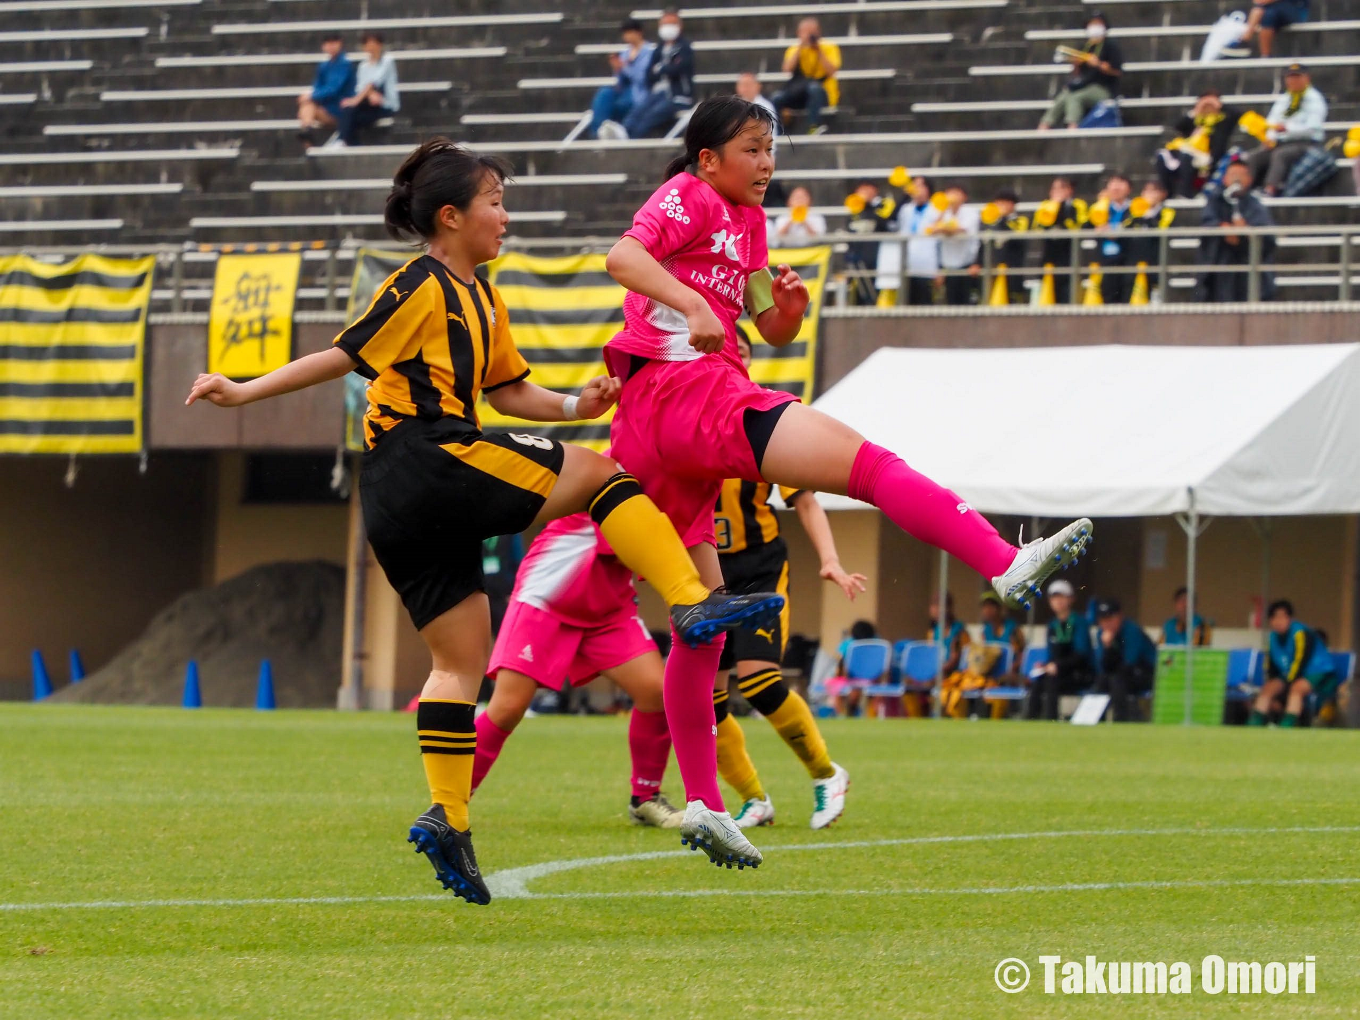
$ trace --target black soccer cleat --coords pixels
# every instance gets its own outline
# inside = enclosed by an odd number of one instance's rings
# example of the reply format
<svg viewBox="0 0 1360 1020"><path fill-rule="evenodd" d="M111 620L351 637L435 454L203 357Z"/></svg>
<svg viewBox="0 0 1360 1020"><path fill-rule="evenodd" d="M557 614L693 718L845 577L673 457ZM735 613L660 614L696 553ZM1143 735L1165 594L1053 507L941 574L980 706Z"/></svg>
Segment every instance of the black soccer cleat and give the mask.
<svg viewBox="0 0 1360 1020"><path fill-rule="evenodd" d="M701 603L690 605L675 605L670 612L672 625L682 641L691 647L710 642L721 632L737 629L759 629L777 620L786 602L782 595L765 592L735 594L719 588Z"/></svg>
<svg viewBox="0 0 1360 1020"><path fill-rule="evenodd" d="M491 895L478 868L469 831L457 831L449 824L443 806L436 804L415 820L409 831L408 842L415 844L416 852L426 854L442 886L470 903L481 905L489 904Z"/></svg>

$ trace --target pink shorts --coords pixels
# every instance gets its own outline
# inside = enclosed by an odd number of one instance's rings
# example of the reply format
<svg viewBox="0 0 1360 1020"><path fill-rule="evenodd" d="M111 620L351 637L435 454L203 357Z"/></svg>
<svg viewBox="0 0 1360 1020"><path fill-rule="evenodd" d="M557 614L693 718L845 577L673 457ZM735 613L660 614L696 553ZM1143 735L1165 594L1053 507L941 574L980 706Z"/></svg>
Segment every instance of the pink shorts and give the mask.
<svg viewBox="0 0 1360 1020"><path fill-rule="evenodd" d="M669 517L686 546L715 542L714 511L723 482L729 478L762 481L744 426L745 410L766 411L797 400L794 395L761 387L721 358L708 357L686 362L650 361L626 382L611 427L611 456L637 477L644 491Z"/></svg>
<svg viewBox="0 0 1360 1020"><path fill-rule="evenodd" d="M492 678L502 668L518 672L555 691L561 691L566 683L578 687L604 672L656 649L656 644L632 605L628 605L596 628L580 628L567 624L549 612L519 601L511 601L494 646L487 672Z"/></svg>

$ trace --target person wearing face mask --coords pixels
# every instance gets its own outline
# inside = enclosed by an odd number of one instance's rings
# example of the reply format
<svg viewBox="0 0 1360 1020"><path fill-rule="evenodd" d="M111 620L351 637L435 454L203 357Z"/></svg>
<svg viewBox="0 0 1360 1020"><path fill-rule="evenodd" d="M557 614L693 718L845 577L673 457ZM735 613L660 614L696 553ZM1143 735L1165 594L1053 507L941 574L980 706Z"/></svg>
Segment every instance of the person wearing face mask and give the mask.
<svg viewBox="0 0 1360 1020"><path fill-rule="evenodd" d="M681 19L674 8L667 8L661 16L658 29L659 44L653 52L646 73L647 96L633 107L622 126L624 138L642 138L673 122L678 114L694 105L695 56L691 43L683 37Z"/></svg>
<svg viewBox="0 0 1360 1020"><path fill-rule="evenodd" d="M1251 191L1252 172L1245 162L1238 160L1229 164L1224 173L1222 189L1207 196L1201 219L1202 225L1227 228L1235 226L1269 227L1274 225L1270 212ZM1249 294L1249 274L1245 272L1210 272L1202 274L1197 287L1197 300L1204 302L1246 302ZM1201 239L1200 263L1211 266L1245 266L1250 262L1249 238L1239 235L1220 235ZM1261 264L1274 263L1275 237L1267 235L1261 238ZM1263 272L1261 276L1261 296L1264 301L1273 297L1274 283L1273 273Z"/></svg>
<svg viewBox="0 0 1360 1020"><path fill-rule="evenodd" d="M1071 76L1038 126L1040 130L1047 130L1064 123L1070 129L1076 129L1087 113L1096 105L1109 99L1118 93L1123 64L1122 52L1116 43L1107 37L1108 23L1104 14L1094 13L1088 21L1087 30L1088 41L1081 51L1081 56L1073 61Z"/></svg>

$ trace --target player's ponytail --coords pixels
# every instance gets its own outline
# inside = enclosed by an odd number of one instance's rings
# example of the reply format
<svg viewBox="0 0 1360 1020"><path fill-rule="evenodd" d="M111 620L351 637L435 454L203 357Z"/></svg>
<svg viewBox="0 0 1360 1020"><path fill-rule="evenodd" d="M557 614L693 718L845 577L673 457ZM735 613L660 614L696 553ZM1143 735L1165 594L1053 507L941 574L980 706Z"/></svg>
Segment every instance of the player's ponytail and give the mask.
<svg viewBox="0 0 1360 1020"><path fill-rule="evenodd" d="M702 102L695 108L684 135L685 151L667 163L665 174L667 180L684 171L692 171L697 165L700 154L704 149L716 150L734 138L752 120L762 123L774 134L778 132L778 123L774 115L764 107L733 94L712 97Z"/></svg>
<svg viewBox="0 0 1360 1020"><path fill-rule="evenodd" d="M491 175L498 184L510 180L512 166L502 157L473 153L444 137L437 137L422 144L407 157L395 173L385 207L384 224L389 235L400 241L416 243L434 237L439 210L450 205L465 211Z"/></svg>

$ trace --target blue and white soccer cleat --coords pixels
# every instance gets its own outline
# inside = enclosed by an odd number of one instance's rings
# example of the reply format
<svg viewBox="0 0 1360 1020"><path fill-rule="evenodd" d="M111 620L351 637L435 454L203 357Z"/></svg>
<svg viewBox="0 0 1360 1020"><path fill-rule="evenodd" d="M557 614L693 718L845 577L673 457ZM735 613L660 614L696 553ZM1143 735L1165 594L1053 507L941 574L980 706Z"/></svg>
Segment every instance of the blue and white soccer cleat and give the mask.
<svg viewBox="0 0 1360 1020"><path fill-rule="evenodd" d="M1004 573L992 579L993 588L1006 604L1014 608L1027 609L1040 598L1044 581L1055 572L1072 564L1086 551L1093 537L1093 525L1089 519L1083 518L1073 522L1050 537L1036 539L1020 548L1010 566Z"/></svg>
<svg viewBox="0 0 1360 1020"><path fill-rule="evenodd" d="M469 831L458 831L449 824L443 806L436 804L416 819L409 831L408 842L415 844L416 852L426 854L442 886L470 903L484 905L490 903L491 895L478 868Z"/></svg>
<svg viewBox="0 0 1360 1020"><path fill-rule="evenodd" d="M682 845L688 845L693 849L703 850L713 864L720 866L755 869L764 861L761 853L746 838L726 811L716 812L707 808L702 801L695 800L688 803L680 829Z"/></svg>
<svg viewBox="0 0 1360 1020"><path fill-rule="evenodd" d="M775 621L783 610L785 600L781 594L763 592L735 594L719 588L702 602L694 605L678 605L671 608L671 622L680 639L692 647L712 641L719 633L736 629L760 629Z"/></svg>

